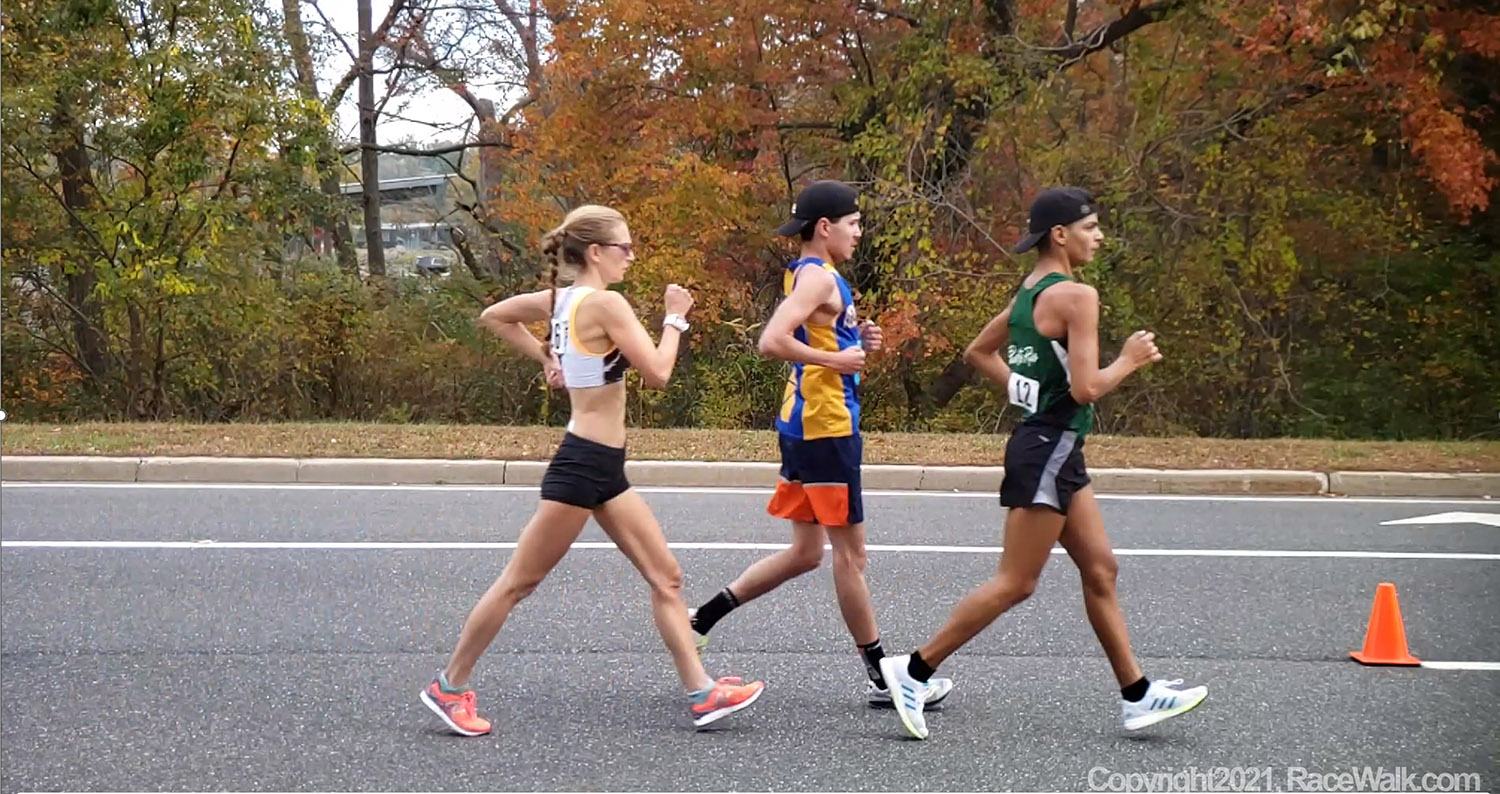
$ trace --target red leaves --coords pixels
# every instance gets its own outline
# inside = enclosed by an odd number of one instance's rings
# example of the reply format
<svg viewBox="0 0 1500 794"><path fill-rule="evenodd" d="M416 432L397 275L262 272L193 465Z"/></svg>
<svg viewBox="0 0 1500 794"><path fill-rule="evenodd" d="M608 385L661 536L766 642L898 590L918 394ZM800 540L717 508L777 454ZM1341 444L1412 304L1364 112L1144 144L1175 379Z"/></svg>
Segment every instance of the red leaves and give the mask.
<svg viewBox="0 0 1500 794"><path fill-rule="evenodd" d="M1500 60L1500 15L1456 11L1434 14L1433 26L1446 32L1449 39L1457 39L1460 50L1486 58Z"/></svg>
<svg viewBox="0 0 1500 794"><path fill-rule="evenodd" d="M1320 101L1331 110L1355 97L1375 116L1369 126L1378 128L1383 114L1387 128L1397 128L1425 177L1459 218L1467 222L1473 212L1486 210L1498 181L1487 173L1499 160L1473 125L1476 121L1454 93L1447 71L1460 53L1500 60L1500 15L1450 10L1457 2L1436 2L1419 5L1391 2L1353 5L1331 1L1293 3L1280 0L1269 5L1249 2L1224 7L1218 15L1223 26L1237 32L1236 51L1249 59L1248 69L1284 81L1308 82L1310 75L1330 90Z"/></svg>
<svg viewBox="0 0 1500 794"><path fill-rule="evenodd" d="M1459 116L1429 96L1403 119L1402 130L1410 142L1412 153L1422 164L1422 170L1447 198L1453 211L1467 222L1474 210L1483 211L1488 208L1490 195L1497 183L1496 179L1486 175L1486 168L1500 161L1495 152L1486 148L1478 132L1467 126Z"/></svg>
<svg viewBox="0 0 1500 794"><path fill-rule="evenodd" d="M1424 35L1418 43L1414 37L1388 36L1371 49L1369 75L1384 91L1386 103L1400 113L1400 131L1425 176L1447 200L1452 211L1466 223L1474 211L1486 211L1497 180L1487 174L1487 168L1500 162L1497 154L1486 146L1478 131L1464 121L1465 110L1443 85L1442 61L1432 53L1456 39L1463 40L1465 31L1454 31L1449 35ZM1473 26L1469 40L1482 49L1500 46L1500 39L1492 35L1500 29L1500 18L1473 14L1443 14L1437 20L1448 26L1466 22Z"/></svg>

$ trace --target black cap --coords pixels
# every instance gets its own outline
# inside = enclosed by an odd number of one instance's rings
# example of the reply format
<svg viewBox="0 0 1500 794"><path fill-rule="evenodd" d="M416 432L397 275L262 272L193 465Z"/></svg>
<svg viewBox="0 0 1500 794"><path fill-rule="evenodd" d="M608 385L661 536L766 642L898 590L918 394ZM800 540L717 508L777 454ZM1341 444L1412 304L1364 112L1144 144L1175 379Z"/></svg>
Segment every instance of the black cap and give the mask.
<svg viewBox="0 0 1500 794"><path fill-rule="evenodd" d="M1088 191L1075 187L1055 187L1044 190L1032 203L1029 214L1028 233L1015 247L1014 253L1022 253L1036 246L1056 226L1067 226L1097 212L1099 208L1093 197Z"/></svg>
<svg viewBox="0 0 1500 794"><path fill-rule="evenodd" d="M851 187L837 180L820 180L811 184L800 192L792 208L792 219L783 224L778 230L778 234L785 236L797 235L807 226L823 218L838 218L858 212L858 193Z"/></svg>

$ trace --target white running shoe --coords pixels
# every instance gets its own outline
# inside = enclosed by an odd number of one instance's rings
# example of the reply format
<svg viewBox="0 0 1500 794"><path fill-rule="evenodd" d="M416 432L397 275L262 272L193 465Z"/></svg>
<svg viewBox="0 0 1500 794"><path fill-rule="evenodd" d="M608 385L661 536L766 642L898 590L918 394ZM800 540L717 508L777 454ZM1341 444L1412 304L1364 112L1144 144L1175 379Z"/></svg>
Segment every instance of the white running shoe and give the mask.
<svg viewBox="0 0 1500 794"><path fill-rule="evenodd" d="M930 707L938 704L946 698L953 688L953 680L946 678L933 678L926 683L926 693L924 705ZM866 679L866 692L868 701L871 706L888 706L893 704L893 699L889 690L876 686L874 682Z"/></svg>
<svg viewBox="0 0 1500 794"><path fill-rule="evenodd" d="M918 739L927 739L928 733L923 713L927 692L926 685L912 677L907 670L911 655L902 655L894 657L885 657L880 660L880 671L890 690L895 708L904 726L911 735Z"/></svg>
<svg viewBox="0 0 1500 794"><path fill-rule="evenodd" d="M1184 690L1172 688L1183 683L1182 678L1168 681L1152 680L1146 693L1140 701L1134 702L1122 700L1122 716L1125 729L1135 731L1187 712L1199 705L1206 698L1208 691L1204 685Z"/></svg>

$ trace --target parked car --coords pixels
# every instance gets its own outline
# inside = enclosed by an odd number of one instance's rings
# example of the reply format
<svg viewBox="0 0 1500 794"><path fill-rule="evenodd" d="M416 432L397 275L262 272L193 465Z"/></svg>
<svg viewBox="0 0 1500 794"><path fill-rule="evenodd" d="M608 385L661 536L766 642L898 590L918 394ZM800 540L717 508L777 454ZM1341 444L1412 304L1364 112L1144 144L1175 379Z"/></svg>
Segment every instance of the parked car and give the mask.
<svg viewBox="0 0 1500 794"><path fill-rule="evenodd" d="M417 258L414 267L416 274L424 276L447 276L450 271L451 264L446 257L430 255L424 255Z"/></svg>

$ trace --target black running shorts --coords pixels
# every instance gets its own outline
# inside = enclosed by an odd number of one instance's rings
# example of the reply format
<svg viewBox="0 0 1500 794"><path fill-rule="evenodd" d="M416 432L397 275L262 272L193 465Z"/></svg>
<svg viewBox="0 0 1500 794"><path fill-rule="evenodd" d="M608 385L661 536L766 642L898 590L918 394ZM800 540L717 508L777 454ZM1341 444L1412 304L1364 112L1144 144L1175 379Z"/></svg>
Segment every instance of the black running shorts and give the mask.
<svg viewBox="0 0 1500 794"><path fill-rule="evenodd" d="M1090 483L1082 451L1084 439L1070 429L1023 424L1018 426L1007 443L1004 462L1004 473L1001 489L1001 504L1006 507L1047 507L1066 515L1073 496Z"/></svg>
<svg viewBox="0 0 1500 794"><path fill-rule="evenodd" d="M631 487L625 475L626 449L601 444L566 433L543 477L540 495L541 499L559 502L588 509L594 509L615 498Z"/></svg>

